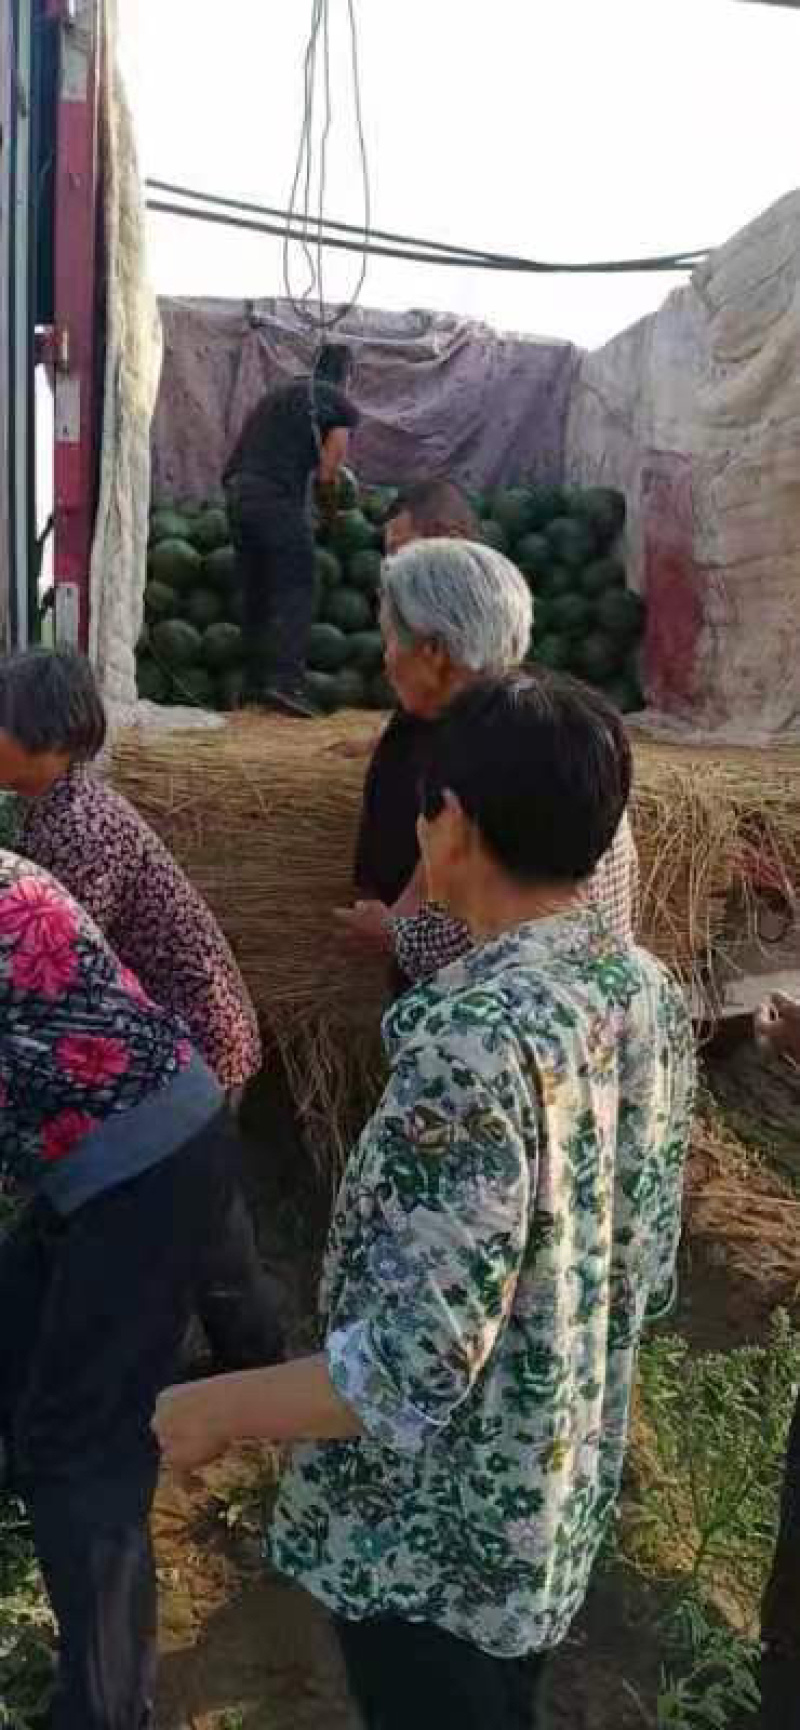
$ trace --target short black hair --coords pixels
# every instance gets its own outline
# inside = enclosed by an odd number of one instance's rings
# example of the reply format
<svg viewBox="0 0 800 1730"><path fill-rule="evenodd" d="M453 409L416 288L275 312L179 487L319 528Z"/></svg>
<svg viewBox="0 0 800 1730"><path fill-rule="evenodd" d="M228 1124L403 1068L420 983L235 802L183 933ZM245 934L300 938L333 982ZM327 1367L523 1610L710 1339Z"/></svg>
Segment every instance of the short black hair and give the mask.
<svg viewBox="0 0 800 1730"><path fill-rule="evenodd" d="M423 811L432 819L441 811L446 790L455 794L489 851L513 879L527 883L580 883L589 878L613 840L628 803L632 776L632 755L625 727L618 712L598 693L565 676L531 668L471 686L451 703L436 726L422 792Z"/></svg>
<svg viewBox="0 0 800 1730"><path fill-rule="evenodd" d="M354 359L352 349L344 343L324 343L320 349L314 362L313 375L317 381L344 388L348 385L354 370Z"/></svg>
<svg viewBox="0 0 800 1730"><path fill-rule="evenodd" d="M55 751L68 755L71 761L89 761L97 756L105 744L107 726L105 711L90 663L84 656L69 648L34 648L0 659L0 728L22 748L33 755Z"/></svg>
<svg viewBox="0 0 800 1730"><path fill-rule="evenodd" d="M465 495L456 483L444 477L416 483L401 491L390 506L384 517L384 526L402 514L409 514L422 538L455 538L478 542L483 539L480 521Z"/></svg>

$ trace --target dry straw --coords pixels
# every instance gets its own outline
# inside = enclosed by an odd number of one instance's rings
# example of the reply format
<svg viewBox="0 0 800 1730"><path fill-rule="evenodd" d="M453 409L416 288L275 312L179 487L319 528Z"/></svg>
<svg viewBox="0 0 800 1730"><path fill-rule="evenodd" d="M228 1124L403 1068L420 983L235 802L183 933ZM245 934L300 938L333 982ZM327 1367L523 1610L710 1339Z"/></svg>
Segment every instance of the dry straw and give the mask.
<svg viewBox="0 0 800 1730"><path fill-rule="evenodd" d="M283 1054L311 1139L327 1156L340 1156L380 1072L379 1017L388 987L385 968L345 939L333 911L352 900L352 864L365 767L380 724L376 717L351 714L311 725L243 715L219 730L163 733L133 728L118 737L113 754L112 777L159 833L212 906L234 948L257 1005L266 1036ZM724 928L726 899L740 872L741 847L756 843L762 857L797 881L800 860L800 752L712 753L637 742L637 776L633 816L641 863L643 940L684 974L713 975L715 954Z"/></svg>

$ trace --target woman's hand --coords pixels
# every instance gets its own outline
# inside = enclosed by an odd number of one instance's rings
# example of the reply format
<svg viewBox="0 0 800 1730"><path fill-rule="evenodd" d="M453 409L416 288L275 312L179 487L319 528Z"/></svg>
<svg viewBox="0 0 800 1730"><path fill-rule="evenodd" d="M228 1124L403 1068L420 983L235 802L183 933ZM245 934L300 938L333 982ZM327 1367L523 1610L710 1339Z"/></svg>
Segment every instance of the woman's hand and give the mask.
<svg viewBox="0 0 800 1730"><path fill-rule="evenodd" d="M368 947L389 953L393 951L392 919L389 909L380 901L359 901L351 908L336 910L335 917L354 940Z"/></svg>
<svg viewBox="0 0 800 1730"><path fill-rule="evenodd" d="M800 1064L800 1002L779 993L773 993L761 1006L755 1015L755 1030L756 1042L762 1050L790 1058Z"/></svg>
<svg viewBox="0 0 800 1730"><path fill-rule="evenodd" d="M176 1471L192 1471L210 1463L224 1453L231 1444L231 1437L226 1424L219 1380L210 1380L167 1388L158 1398L152 1424L165 1464Z"/></svg>

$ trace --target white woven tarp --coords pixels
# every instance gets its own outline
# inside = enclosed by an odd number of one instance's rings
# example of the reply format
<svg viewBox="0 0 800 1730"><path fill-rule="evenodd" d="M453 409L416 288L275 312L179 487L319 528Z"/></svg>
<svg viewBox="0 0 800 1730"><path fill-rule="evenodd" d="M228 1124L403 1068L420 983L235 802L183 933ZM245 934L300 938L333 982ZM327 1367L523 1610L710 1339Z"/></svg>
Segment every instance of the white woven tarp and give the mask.
<svg viewBox="0 0 800 1730"><path fill-rule="evenodd" d="M150 485L150 431L161 363L161 331L155 299L147 279L144 206L131 118L115 56L116 0L103 0L104 36L100 99L100 146L102 151L107 288L105 342L106 346L99 495L90 569L90 651L111 711L118 713L136 702L134 648L141 631Z"/></svg>
<svg viewBox="0 0 800 1730"><path fill-rule="evenodd" d="M629 508L629 564L634 584L647 597L649 614L644 673L652 728L748 743L800 729L800 191L786 196L724 245L654 314L583 360L571 394L566 441L567 473L579 482L604 478L625 490Z"/></svg>

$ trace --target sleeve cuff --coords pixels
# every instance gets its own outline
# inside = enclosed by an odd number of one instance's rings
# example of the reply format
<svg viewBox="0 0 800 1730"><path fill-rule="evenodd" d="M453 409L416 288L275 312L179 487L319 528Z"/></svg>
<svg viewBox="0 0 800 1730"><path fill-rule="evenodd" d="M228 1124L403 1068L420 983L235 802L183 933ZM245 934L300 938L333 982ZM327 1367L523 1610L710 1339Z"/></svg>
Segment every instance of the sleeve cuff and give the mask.
<svg viewBox="0 0 800 1730"><path fill-rule="evenodd" d="M399 1453L416 1455L443 1427L406 1400L374 1350L367 1321L360 1321L333 1331L328 1337L325 1350L331 1379L339 1395L356 1413L370 1439Z"/></svg>

